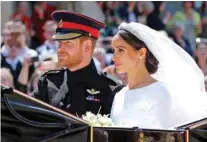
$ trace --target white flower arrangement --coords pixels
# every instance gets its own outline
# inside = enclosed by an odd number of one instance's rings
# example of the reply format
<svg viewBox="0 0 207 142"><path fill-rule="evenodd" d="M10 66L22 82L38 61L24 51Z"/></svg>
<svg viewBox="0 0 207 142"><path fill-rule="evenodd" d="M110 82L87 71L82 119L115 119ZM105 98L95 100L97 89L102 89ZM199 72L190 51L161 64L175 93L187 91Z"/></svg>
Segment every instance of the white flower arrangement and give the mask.
<svg viewBox="0 0 207 142"><path fill-rule="evenodd" d="M117 124L113 123L112 119L108 117L110 116L108 115L101 115L99 112L100 112L101 108L102 107L100 107L98 113L96 114L93 113L89 111L87 111L85 115L82 115L82 119L90 123L89 124L89 125L95 127L123 127L121 128L128 127L126 128L133 127L124 123L121 123Z"/></svg>
<svg viewBox="0 0 207 142"><path fill-rule="evenodd" d="M85 115L82 115L82 119L86 120L87 121L88 121L90 126L103 127L112 127L116 125L113 123L111 118L109 118L109 115L102 115L98 113L97 115L94 114L88 111Z"/></svg>

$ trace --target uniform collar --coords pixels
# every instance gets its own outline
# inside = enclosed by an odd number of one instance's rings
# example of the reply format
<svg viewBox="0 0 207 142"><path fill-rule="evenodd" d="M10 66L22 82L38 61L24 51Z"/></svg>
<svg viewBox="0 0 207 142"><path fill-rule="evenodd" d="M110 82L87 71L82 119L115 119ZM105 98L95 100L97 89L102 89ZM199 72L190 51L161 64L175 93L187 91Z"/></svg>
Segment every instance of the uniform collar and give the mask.
<svg viewBox="0 0 207 142"><path fill-rule="evenodd" d="M74 71L73 72L68 69L67 69L69 73L74 75L77 74L86 74L91 73L89 74L94 73L96 73L97 75L98 71L96 67L93 58L90 63L90 64L83 68L78 70Z"/></svg>
<svg viewBox="0 0 207 142"><path fill-rule="evenodd" d="M96 78L100 76L101 75L99 75L94 62L95 61L91 60L90 64L87 66L83 68L76 71L71 72L70 70L66 68L66 69L68 76L68 81L72 80L71 81L73 82L86 83L93 81Z"/></svg>

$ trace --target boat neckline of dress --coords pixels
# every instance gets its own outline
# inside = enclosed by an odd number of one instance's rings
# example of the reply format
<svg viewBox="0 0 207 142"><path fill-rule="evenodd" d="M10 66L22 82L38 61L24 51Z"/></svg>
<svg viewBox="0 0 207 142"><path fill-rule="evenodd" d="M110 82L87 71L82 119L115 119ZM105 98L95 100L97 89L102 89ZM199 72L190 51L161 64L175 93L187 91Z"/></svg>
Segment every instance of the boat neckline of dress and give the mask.
<svg viewBox="0 0 207 142"><path fill-rule="evenodd" d="M161 83L160 81L155 81L157 82L154 82L148 85L141 87L137 88L129 89L129 85L126 86L127 91L131 91L143 89L150 87L156 84Z"/></svg>

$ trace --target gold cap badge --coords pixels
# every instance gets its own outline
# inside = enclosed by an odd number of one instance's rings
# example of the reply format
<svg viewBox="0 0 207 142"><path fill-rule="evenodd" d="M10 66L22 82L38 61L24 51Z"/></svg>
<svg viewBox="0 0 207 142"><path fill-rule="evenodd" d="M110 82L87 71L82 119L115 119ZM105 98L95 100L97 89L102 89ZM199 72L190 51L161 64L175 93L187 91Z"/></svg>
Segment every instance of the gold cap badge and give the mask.
<svg viewBox="0 0 207 142"><path fill-rule="evenodd" d="M63 24L63 20L61 19L58 24L58 27L61 28L62 28Z"/></svg>

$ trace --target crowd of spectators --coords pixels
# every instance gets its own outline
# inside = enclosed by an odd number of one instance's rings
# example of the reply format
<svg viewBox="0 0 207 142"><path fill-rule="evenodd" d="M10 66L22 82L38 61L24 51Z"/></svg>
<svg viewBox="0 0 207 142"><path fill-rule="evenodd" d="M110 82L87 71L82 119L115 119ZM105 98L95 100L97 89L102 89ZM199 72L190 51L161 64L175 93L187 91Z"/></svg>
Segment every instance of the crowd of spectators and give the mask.
<svg viewBox="0 0 207 142"><path fill-rule="evenodd" d="M44 1L35 2L33 7L31 16L28 16L27 13L29 6L28 7L29 2L22 1L17 3L17 10L11 16L11 20L5 23L4 28L2 32L1 49L1 70L0 68L1 76L1 83L2 83L8 86L13 87L25 93L31 93L36 86L39 75L44 72L48 70L57 68L57 58L56 54L58 46L57 42L52 40L52 37L55 32L57 24L51 19L51 14L56 8L52 6L48 5L48 3Z"/></svg>
<svg viewBox="0 0 207 142"><path fill-rule="evenodd" d="M126 2L114 1L116 2L110 1L104 2L102 1L97 2L99 6L102 10L105 16L105 22L107 26L101 33L103 37L111 37L117 32L118 26L121 22L138 22L146 25L154 29L163 33L170 38L177 44L186 51L189 55L193 57L198 64L200 68L201 68L205 75L207 75L207 15L207 2L205 1L202 2L200 7L195 8L195 2L191 1L187 1L181 2L181 10L176 10L175 6L175 12L168 11L166 8L166 2L160 1L130 1ZM204 40L195 40L199 38Z"/></svg>
<svg viewBox="0 0 207 142"><path fill-rule="evenodd" d="M118 75L115 70L112 59L113 55L113 52L111 48L111 39L116 32L119 24L124 21L129 22L138 22L144 24L169 36L173 41L179 45L191 56L195 59L199 66L203 71L206 76L207 74L207 43L205 39L207 39L207 3L205 0L199 10L194 8L194 2L187 1L182 3L183 11L177 11L174 13L170 13L165 6L165 2L135 1L126 2L100 1L96 3L102 10L105 16L105 22L107 26L106 28L101 30L94 53L94 60L98 70L102 70L120 79L125 84L127 84L127 78L126 74ZM11 20L6 23L2 32L1 49L1 67L0 71L1 75L1 83L11 87L13 87L25 93L30 94L37 86L38 77L44 72L48 70L59 68L57 61L57 54L58 42L51 39L54 34L57 24L51 18L51 13L57 8L44 1L34 2L31 12L31 16L28 16L27 12L29 7L26 1L18 2L18 3L17 10L11 16ZM204 42L196 42L197 37L202 38Z"/></svg>

